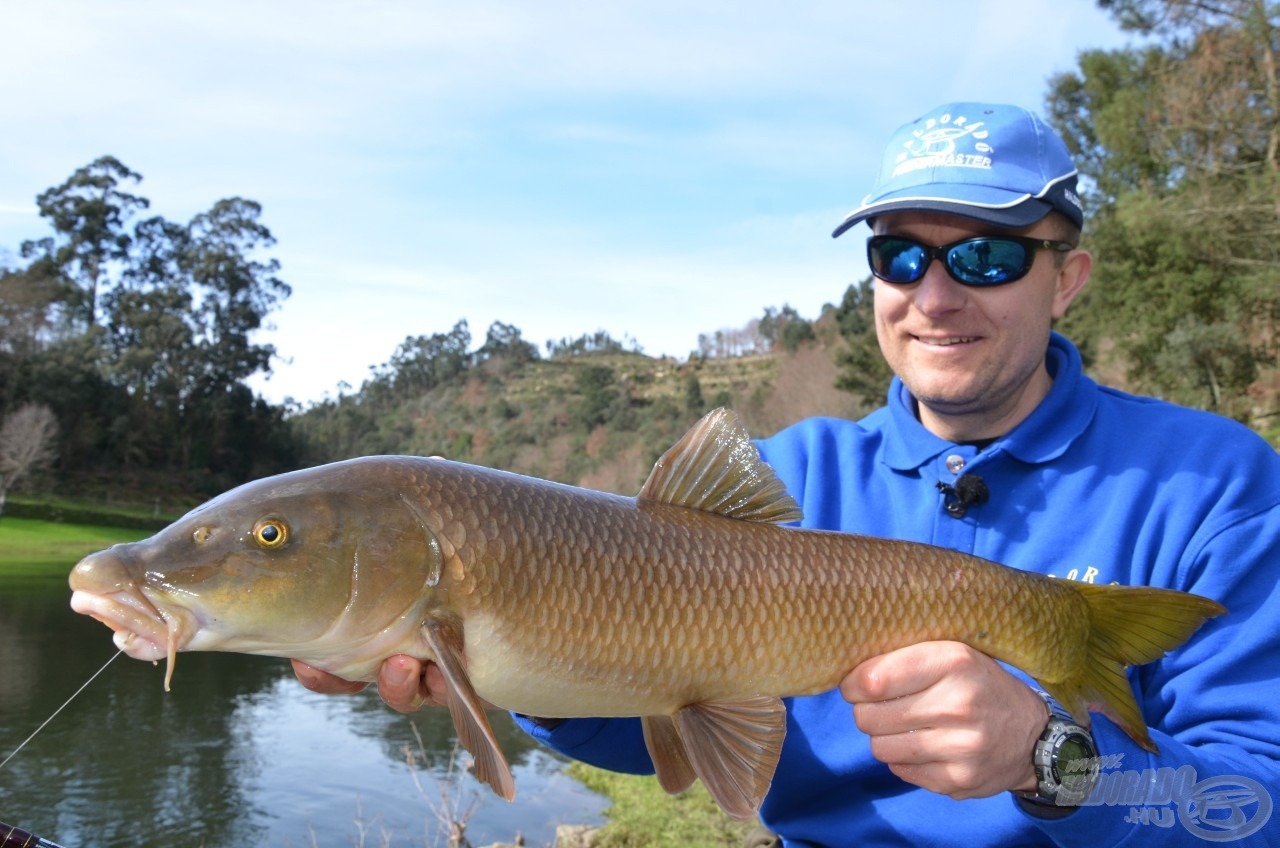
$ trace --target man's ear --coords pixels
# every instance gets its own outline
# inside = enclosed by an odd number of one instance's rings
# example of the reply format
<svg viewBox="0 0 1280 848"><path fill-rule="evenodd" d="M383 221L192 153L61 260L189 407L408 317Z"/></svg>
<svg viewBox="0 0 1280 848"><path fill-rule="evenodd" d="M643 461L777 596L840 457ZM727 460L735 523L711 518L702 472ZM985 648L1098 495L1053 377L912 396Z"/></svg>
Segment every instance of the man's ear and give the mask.
<svg viewBox="0 0 1280 848"><path fill-rule="evenodd" d="M1077 249L1068 253L1058 272L1053 303L1052 317L1057 321L1066 314L1068 308L1086 284L1092 270L1092 256L1087 250Z"/></svg>

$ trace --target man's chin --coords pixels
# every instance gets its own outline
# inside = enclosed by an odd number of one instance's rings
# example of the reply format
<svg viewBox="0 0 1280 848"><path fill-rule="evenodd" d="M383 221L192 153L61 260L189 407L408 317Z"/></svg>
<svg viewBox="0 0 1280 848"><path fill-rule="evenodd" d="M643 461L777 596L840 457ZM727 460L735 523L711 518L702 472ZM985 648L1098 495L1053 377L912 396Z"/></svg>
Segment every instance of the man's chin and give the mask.
<svg viewBox="0 0 1280 848"><path fill-rule="evenodd" d="M918 405L926 408L937 415L950 416L964 416L982 412L989 400L982 392L971 388L968 379L969 375L964 373L933 373L922 379L918 376L905 378L903 382Z"/></svg>

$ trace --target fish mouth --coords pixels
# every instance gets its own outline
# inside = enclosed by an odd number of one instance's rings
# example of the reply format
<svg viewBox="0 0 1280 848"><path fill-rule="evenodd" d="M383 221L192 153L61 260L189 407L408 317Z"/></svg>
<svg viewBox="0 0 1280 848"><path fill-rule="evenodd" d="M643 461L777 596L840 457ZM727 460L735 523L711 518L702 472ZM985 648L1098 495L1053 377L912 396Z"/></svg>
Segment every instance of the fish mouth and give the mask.
<svg viewBox="0 0 1280 848"><path fill-rule="evenodd" d="M125 590L102 594L84 590L74 590L71 599L71 608L78 613L88 615L111 628L114 632L113 641L119 649L132 658L155 662L166 659L165 690L169 691L177 654L193 638L194 630L186 614L163 611L138 591Z"/></svg>

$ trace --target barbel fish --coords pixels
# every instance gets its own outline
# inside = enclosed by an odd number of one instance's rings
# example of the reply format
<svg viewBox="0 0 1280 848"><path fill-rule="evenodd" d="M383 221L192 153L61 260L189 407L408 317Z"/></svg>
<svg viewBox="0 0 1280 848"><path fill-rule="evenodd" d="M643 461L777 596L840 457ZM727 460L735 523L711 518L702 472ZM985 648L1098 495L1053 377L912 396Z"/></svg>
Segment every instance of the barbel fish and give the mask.
<svg viewBox="0 0 1280 848"><path fill-rule="evenodd" d="M258 480L236 488L197 508L152 538L89 555L71 572L72 608L106 622L123 652L141 660L167 659L166 689L179 651L215 650L292 657L350 680L373 680L382 659L399 652L438 663L447 683L449 708L460 740L475 758L475 774L506 799L514 798L513 777L486 718L483 704L540 717L639 716L661 785L679 792L700 778L726 813L752 816L770 786L785 734L785 698L830 690L863 659L930 640L957 640L1025 671L1077 717L1099 709L1145 747L1155 751L1123 670L1162 657L1225 608L1207 598L1158 588L1091 585L1049 578L925 544L782 526L800 518L800 509L756 450L735 414L716 409L660 459L635 499L440 459L387 456L355 459Z"/></svg>

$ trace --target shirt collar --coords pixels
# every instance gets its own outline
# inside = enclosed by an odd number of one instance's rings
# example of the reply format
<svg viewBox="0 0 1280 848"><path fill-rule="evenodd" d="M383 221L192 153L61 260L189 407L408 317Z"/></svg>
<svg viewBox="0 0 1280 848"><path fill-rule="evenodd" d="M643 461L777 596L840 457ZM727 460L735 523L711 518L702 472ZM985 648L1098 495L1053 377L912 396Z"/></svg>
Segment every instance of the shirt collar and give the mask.
<svg viewBox="0 0 1280 848"><path fill-rule="evenodd" d="M1046 364L1053 381L1050 391L1033 412L1008 434L995 442L987 449L987 453L1003 451L1023 462L1033 464L1051 461L1064 453L1089 424L1097 408L1097 386L1083 371L1080 354L1073 344L1055 331L1051 334L1046 356ZM929 432L917 419L915 400L896 376L888 391L891 438L887 441L884 457L889 467L901 471L915 470L931 462L944 452L953 450L955 445Z"/></svg>

